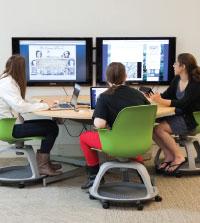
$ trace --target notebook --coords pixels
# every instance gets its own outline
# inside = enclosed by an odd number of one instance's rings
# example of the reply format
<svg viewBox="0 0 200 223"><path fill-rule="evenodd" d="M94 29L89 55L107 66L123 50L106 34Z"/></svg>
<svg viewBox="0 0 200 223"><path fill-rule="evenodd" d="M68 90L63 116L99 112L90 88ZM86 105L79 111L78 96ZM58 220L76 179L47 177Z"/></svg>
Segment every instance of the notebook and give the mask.
<svg viewBox="0 0 200 223"><path fill-rule="evenodd" d="M81 86L76 83L74 86L74 88L72 96L70 102L59 103L54 106L49 109L51 110L62 110L75 109L75 108L77 104L77 100L80 92Z"/></svg>
<svg viewBox="0 0 200 223"><path fill-rule="evenodd" d="M97 100L99 96L99 95L108 89L108 87L90 87L90 101L91 109L95 109Z"/></svg>

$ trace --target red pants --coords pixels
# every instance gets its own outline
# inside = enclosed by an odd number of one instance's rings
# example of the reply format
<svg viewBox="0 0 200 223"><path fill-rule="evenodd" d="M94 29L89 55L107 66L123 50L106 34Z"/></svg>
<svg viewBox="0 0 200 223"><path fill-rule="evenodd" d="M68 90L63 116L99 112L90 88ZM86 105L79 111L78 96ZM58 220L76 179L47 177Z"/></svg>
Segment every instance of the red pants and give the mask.
<svg viewBox="0 0 200 223"><path fill-rule="evenodd" d="M101 144L98 132L92 131L86 131L80 135L80 145L85 157L87 165L90 166L94 166L98 164L99 164L98 152L94 150L90 149L92 148L96 148L95 149L101 150L102 147Z"/></svg>
<svg viewBox="0 0 200 223"><path fill-rule="evenodd" d="M94 148L98 150L101 150L102 148L98 132L90 131L86 131L80 135L80 145L85 157L87 165L90 166L94 166L98 164L99 164L98 152L95 150L94 150L90 148ZM137 156L136 158L132 158L133 161L143 162L143 157L141 156Z"/></svg>

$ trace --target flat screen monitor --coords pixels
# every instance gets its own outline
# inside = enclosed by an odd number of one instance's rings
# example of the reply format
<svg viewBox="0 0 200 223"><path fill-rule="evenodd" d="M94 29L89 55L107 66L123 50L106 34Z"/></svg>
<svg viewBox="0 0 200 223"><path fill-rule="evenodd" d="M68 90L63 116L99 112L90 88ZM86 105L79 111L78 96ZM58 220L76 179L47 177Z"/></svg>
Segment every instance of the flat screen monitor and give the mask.
<svg viewBox="0 0 200 223"><path fill-rule="evenodd" d="M74 83L91 84L92 78L92 38L26 38L12 37L12 53L22 55L25 59L26 67L27 83L29 86L34 85L73 85Z"/></svg>
<svg viewBox="0 0 200 223"><path fill-rule="evenodd" d="M125 65L127 74L127 82L134 84L168 84L173 79L174 73L173 68L173 64L175 60L176 42L176 37L122 37L97 37L96 40L96 47L97 51L96 53L97 75L97 82L101 84L106 81L106 69L108 65L112 62L121 62Z"/></svg>

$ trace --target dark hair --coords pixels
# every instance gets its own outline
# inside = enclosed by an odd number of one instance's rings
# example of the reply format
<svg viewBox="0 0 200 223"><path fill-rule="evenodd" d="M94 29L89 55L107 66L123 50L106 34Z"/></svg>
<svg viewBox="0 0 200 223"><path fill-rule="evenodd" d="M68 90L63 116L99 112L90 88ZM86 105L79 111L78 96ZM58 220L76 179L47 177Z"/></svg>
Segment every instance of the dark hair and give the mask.
<svg viewBox="0 0 200 223"><path fill-rule="evenodd" d="M195 58L192 54L186 53L181 53L183 54L179 54L177 59L180 65L185 65L186 70L189 76L189 80L192 80L200 82L200 68L197 64L197 62Z"/></svg>
<svg viewBox="0 0 200 223"><path fill-rule="evenodd" d="M31 63L32 66L36 65L33 63L36 63L36 60L32 60Z"/></svg>
<svg viewBox="0 0 200 223"><path fill-rule="evenodd" d="M7 74L3 77L0 78L2 78L6 77L10 75L17 83L20 89L21 95L23 99L25 98L26 86L26 82L25 65L25 61L24 57L23 57L19 55L13 55L7 60L5 69L3 73L3 74Z"/></svg>
<svg viewBox="0 0 200 223"><path fill-rule="evenodd" d="M70 54L70 50L69 52L68 50L64 52L63 55L64 58L69 58ZM67 57L66 55L67 53Z"/></svg>
<svg viewBox="0 0 200 223"><path fill-rule="evenodd" d="M42 52L39 50L37 50L36 53L36 58L38 55L39 52L39 56L42 57Z"/></svg>
<svg viewBox="0 0 200 223"><path fill-rule="evenodd" d="M107 82L111 83L113 85L105 92L108 93L113 94L117 87L124 83L124 82L126 78L126 72L125 67L122 63L118 62L113 62L109 64L107 68L106 73Z"/></svg>

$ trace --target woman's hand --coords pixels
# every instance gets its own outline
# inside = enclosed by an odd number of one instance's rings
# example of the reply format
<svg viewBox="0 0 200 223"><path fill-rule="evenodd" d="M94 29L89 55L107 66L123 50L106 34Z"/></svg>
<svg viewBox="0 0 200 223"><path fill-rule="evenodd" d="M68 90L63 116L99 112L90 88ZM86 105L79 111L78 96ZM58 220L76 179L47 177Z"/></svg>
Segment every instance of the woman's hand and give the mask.
<svg viewBox="0 0 200 223"><path fill-rule="evenodd" d="M156 94L150 94L149 96L152 101L158 103L160 103L161 99L161 95L158 93L154 93Z"/></svg>
<svg viewBox="0 0 200 223"><path fill-rule="evenodd" d="M159 93L154 93L156 94L151 94L150 97L151 101L152 101L158 104L168 107L171 105L171 100L165 99L163 99Z"/></svg>
<svg viewBox="0 0 200 223"><path fill-rule="evenodd" d="M55 107L55 106L59 104L59 101L45 100L43 100L42 103L44 103L48 104L49 108Z"/></svg>

